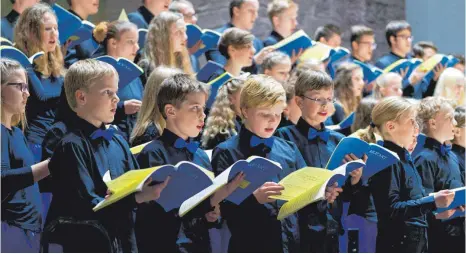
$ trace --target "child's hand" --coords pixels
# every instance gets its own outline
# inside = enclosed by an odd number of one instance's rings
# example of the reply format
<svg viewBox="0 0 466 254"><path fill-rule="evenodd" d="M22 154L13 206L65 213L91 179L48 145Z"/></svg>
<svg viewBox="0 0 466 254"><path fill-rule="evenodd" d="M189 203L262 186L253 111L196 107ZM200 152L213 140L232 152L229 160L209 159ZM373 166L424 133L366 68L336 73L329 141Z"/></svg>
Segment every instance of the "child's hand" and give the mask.
<svg viewBox="0 0 466 254"><path fill-rule="evenodd" d="M437 219L447 219L451 217L456 211L458 209L452 209L436 214L435 217Z"/></svg>
<svg viewBox="0 0 466 254"><path fill-rule="evenodd" d="M153 178L149 178L144 184L143 188L141 192L136 193L135 197L137 203L141 203L149 201L156 200L160 197L160 195L163 190L167 185L170 179L169 175L162 183L151 185L152 179Z"/></svg>
<svg viewBox="0 0 466 254"><path fill-rule="evenodd" d="M351 185L355 185L356 184L359 182L362 175L363 169L363 167L362 167L360 168L359 168L350 172L351 180ZM347 163L351 161L358 160L358 159L355 155L351 153L352 154L345 155L345 157L343 161L343 164ZM363 161L366 162L368 158L367 155L364 154L362 158Z"/></svg>
<svg viewBox="0 0 466 254"><path fill-rule="evenodd" d="M256 190L253 193L257 201L261 204L269 203L275 201L275 199L268 198L271 196L280 195L281 195L281 191L284 190L284 187L274 182L266 182L260 187Z"/></svg>
<svg viewBox="0 0 466 254"><path fill-rule="evenodd" d="M189 48L188 49L189 54L192 55L198 51L201 47L203 45L203 41L201 40L199 40L193 47Z"/></svg>
<svg viewBox="0 0 466 254"><path fill-rule="evenodd" d="M304 51L303 47L302 49L301 47L298 53L297 51L297 55L295 50L292 51L291 63L293 64L297 63L296 62L300 57Z"/></svg>
<svg viewBox="0 0 466 254"><path fill-rule="evenodd" d="M411 84L411 86L415 86L416 85L423 79L426 74L427 73L419 71L419 65L411 74L408 79L409 80L409 84Z"/></svg>
<svg viewBox="0 0 466 254"><path fill-rule="evenodd" d="M216 191L210 198L211 206L218 206L218 204L236 190L236 189L241 183L244 179L245 178L245 174L241 171L233 180L221 188Z"/></svg>
<svg viewBox="0 0 466 254"><path fill-rule="evenodd" d="M439 65L435 66L434 71L434 75L433 80L436 81L437 81L440 76L442 73L447 67L447 65L437 64Z"/></svg>
<svg viewBox="0 0 466 254"><path fill-rule="evenodd" d="M449 190L442 190L434 194L435 204L437 207L438 208L444 208L449 206L453 200L456 193Z"/></svg>
<svg viewBox="0 0 466 254"><path fill-rule="evenodd" d="M214 211L208 212L205 216L208 222L213 222L217 221L220 216L220 208L218 204L217 207L216 205Z"/></svg>
<svg viewBox="0 0 466 254"><path fill-rule="evenodd" d="M131 99L124 102L124 106L125 114L127 114L128 115L137 113L140 110L142 103L141 101L135 99Z"/></svg>
<svg viewBox="0 0 466 254"><path fill-rule="evenodd" d="M270 46L263 48L261 51L254 56L254 61L255 63L261 65L263 61L266 55L267 56L271 51L272 53L275 49L271 46Z"/></svg>
<svg viewBox="0 0 466 254"><path fill-rule="evenodd" d="M333 203L342 191L343 191L341 187L340 189L338 186L338 183L335 182L332 186L327 187L325 193L325 199L326 199L328 203Z"/></svg>

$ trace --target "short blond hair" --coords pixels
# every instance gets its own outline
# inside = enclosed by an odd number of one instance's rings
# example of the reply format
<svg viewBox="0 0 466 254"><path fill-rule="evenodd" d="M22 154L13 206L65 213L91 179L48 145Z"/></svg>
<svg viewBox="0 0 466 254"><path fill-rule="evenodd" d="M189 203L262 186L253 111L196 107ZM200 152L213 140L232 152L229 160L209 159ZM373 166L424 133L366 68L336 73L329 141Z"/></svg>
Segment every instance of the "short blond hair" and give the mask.
<svg viewBox="0 0 466 254"><path fill-rule="evenodd" d="M297 4L295 3L291 0L273 0L268 4L267 13L270 20L273 24L273 17L279 16L280 15L288 9L292 7L296 7L297 9Z"/></svg>
<svg viewBox="0 0 466 254"><path fill-rule="evenodd" d="M281 84L277 81L271 77L261 74L259 75L251 75L245 82L243 88L241 92L240 101L240 105L241 109L246 108L271 107L281 104L286 108L286 94L285 90Z"/></svg>
<svg viewBox="0 0 466 254"><path fill-rule="evenodd" d="M424 132L428 131L428 121L433 118L442 110L453 109L455 108L455 104L452 100L441 97L427 97L421 101L419 106L417 119L420 126L421 131Z"/></svg>
<svg viewBox="0 0 466 254"><path fill-rule="evenodd" d="M100 80L105 77L114 76L118 82L119 77L118 74L113 66L107 63L100 61L92 59L87 59L78 61L71 66L65 75L64 86L67 101L71 109L75 109L77 107L77 103L75 95L76 91L81 90L87 91Z"/></svg>

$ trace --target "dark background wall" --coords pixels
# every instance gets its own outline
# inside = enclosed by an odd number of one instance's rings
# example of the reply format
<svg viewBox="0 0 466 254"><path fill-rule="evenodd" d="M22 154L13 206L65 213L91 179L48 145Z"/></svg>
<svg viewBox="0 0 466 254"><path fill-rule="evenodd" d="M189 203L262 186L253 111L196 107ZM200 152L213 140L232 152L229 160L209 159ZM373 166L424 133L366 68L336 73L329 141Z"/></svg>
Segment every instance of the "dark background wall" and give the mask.
<svg viewBox="0 0 466 254"><path fill-rule="evenodd" d="M405 0L294 0L300 4L298 21L301 27L312 37L317 27L327 23L332 23L340 26L345 33L343 35L343 45L349 48L349 30L350 26L358 24L365 24L375 30L378 47L373 58L376 59L388 50L384 35L384 30L388 21L396 19L405 19ZM229 15L228 10L229 0L191 0L196 8L199 20L198 25L204 28L214 28L222 25L229 20ZM141 4L141 0L100 0L100 10L98 14L91 17L91 21L96 22L104 20L113 20L118 18L123 7L128 13L134 11ZM253 33L260 38L264 38L271 32L271 25L266 13L266 7L269 0L260 0L260 4L259 17L254 28ZM11 7L10 1L6 0L1 0L1 12L2 16L6 15ZM59 0L58 3L65 7L67 5L65 0Z"/></svg>

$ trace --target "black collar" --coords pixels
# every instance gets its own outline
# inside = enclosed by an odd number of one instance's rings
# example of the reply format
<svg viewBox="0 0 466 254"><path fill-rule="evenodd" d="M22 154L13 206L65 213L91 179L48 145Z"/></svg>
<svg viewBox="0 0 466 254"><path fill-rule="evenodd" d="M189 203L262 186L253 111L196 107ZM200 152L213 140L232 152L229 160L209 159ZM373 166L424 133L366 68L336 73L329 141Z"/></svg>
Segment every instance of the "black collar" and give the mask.
<svg viewBox="0 0 466 254"><path fill-rule="evenodd" d="M166 128L163 131L162 135L159 138L159 140L163 141L166 144L174 147L175 142L179 139L181 138L174 133ZM190 141L189 137L188 140L184 140L189 143Z"/></svg>
<svg viewBox="0 0 466 254"><path fill-rule="evenodd" d="M142 6L138 8L138 12L140 12L144 19L147 23L148 24L150 24L151 20L154 18L154 14L148 9L143 5L144 6Z"/></svg>
<svg viewBox="0 0 466 254"><path fill-rule="evenodd" d="M321 130L318 130L312 126L301 117L298 121L296 125L296 127L301 134L307 138L308 137L309 131L311 128L317 131L317 132L321 132L325 130L325 126L322 122L320 125L321 125Z"/></svg>
<svg viewBox="0 0 466 254"><path fill-rule="evenodd" d="M86 137L91 137L92 134L99 129L104 130L106 130L105 124L103 124L98 128L93 125L84 119L78 116L77 116L74 123L74 129L80 130Z"/></svg>
<svg viewBox="0 0 466 254"><path fill-rule="evenodd" d="M400 56L391 51L390 54L394 56L399 59L404 59L407 57L403 56Z"/></svg>
<svg viewBox="0 0 466 254"><path fill-rule="evenodd" d="M390 141L386 141L385 139L383 146L384 147L394 152L398 155L400 159L406 162L407 161L411 158L411 157L408 151L405 149Z"/></svg>
<svg viewBox="0 0 466 254"><path fill-rule="evenodd" d="M284 39L284 37L274 30L273 30L270 35L275 38L276 38L278 42Z"/></svg>
<svg viewBox="0 0 466 254"><path fill-rule="evenodd" d="M441 148L443 144L438 141L435 139L428 137L426 137L425 144L424 146L426 147L435 149L440 151Z"/></svg>
<svg viewBox="0 0 466 254"><path fill-rule="evenodd" d="M10 13L7 14L6 18L10 23L15 24L18 19L20 15L16 10L12 9L10 12Z"/></svg>

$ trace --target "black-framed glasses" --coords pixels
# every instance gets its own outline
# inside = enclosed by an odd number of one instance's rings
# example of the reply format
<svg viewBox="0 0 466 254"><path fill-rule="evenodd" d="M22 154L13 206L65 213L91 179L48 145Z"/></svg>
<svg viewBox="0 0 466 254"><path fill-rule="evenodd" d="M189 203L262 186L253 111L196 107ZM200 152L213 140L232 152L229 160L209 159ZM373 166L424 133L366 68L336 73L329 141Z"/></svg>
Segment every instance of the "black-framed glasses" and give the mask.
<svg viewBox="0 0 466 254"><path fill-rule="evenodd" d="M405 40L411 40L412 41L414 37L411 35L395 35L395 37L399 37L404 39Z"/></svg>
<svg viewBox="0 0 466 254"><path fill-rule="evenodd" d="M22 92L30 91L29 90L28 83L14 82L10 82L12 83L8 83L5 85L14 86L20 90Z"/></svg>
<svg viewBox="0 0 466 254"><path fill-rule="evenodd" d="M335 98L329 99L313 98L309 97L305 95L301 96L303 97L310 100L315 103L320 105L323 106L327 104L333 104L337 101L336 100Z"/></svg>

